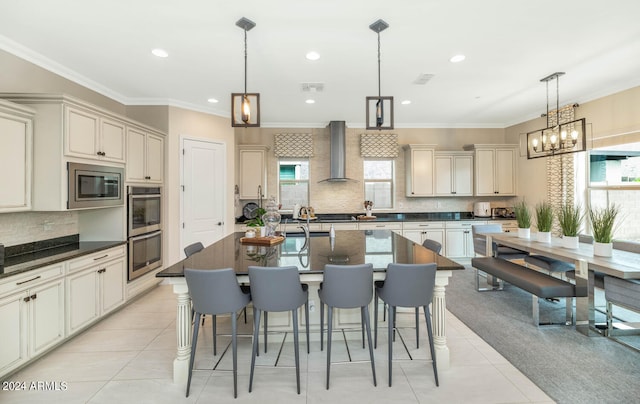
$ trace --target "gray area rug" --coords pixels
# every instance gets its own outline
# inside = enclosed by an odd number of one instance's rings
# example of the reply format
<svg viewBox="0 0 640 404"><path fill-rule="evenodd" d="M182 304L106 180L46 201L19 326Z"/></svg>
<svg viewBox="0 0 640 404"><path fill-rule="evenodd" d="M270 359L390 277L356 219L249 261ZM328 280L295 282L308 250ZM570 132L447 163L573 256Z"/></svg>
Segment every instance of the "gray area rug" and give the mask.
<svg viewBox="0 0 640 404"><path fill-rule="evenodd" d="M640 403L640 353L605 337L588 337L579 333L572 326L549 326L537 328L533 325L531 310L531 295L508 284L503 291L475 292L475 270L469 266L463 271L455 271L446 292L446 308L489 344L558 403ZM558 303L540 302L540 321L558 321L564 319L564 300ZM628 337L627 342L636 343L640 337ZM604 316L600 316L597 321L604 321Z"/></svg>

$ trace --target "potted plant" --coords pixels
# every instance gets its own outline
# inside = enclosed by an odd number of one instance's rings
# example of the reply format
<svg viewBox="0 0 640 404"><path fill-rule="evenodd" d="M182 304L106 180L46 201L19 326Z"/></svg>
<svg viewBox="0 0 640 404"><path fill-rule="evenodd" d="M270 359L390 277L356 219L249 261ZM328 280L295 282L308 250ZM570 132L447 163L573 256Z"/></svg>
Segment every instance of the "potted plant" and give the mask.
<svg viewBox="0 0 640 404"><path fill-rule="evenodd" d="M265 229L263 220L262 216L267 212L264 208L256 208L256 214L255 218L254 218L244 222L248 227L252 227L256 228L256 236L260 237L264 237L265 233Z"/></svg>
<svg viewBox="0 0 640 404"><path fill-rule="evenodd" d="M567 204L565 203L560 208L557 214L558 221L563 233L563 243L565 248L577 249L579 245L579 240L578 236L584 215L580 205Z"/></svg>
<svg viewBox="0 0 640 404"><path fill-rule="evenodd" d="M609 257L612 255L612 245L613 233L615 226L615 221L620 209L614 204L613 204L601 209L590 209L589 214L594 240L594 255Z"/></svg>
<svg viewBox="0 0 640 404"><path fill-rule="evenodd" d="M550 203L544 201L544 202L537 204L535 208L537 228L538 228L537 241L542 242L549 243L551 239L551 232L553 221L553 209Z"/></svg>
<svg viewBox="0 0 640 404"><path fill-rule="evenodd" d="M530 238L531 217L531 213L529 209L524 200L523 200L515 204L514 209L515 214L518 227L518 237L523 238Z"/></svg>

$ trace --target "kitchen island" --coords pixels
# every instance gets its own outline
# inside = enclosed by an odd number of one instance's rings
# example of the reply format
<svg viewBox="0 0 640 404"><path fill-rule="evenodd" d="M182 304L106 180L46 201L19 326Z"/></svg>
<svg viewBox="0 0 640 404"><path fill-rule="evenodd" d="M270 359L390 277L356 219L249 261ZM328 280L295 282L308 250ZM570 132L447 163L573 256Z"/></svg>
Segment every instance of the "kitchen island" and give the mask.
<svg viewBox="0 0 640 404"><path fill-rule="evenodd" d="M289 235L283 242L269 246L244 244L240 241L244 233L234 233L209 246L202 251L161 271L156 275L173 284L174 292L177 296L177 354L174 363L174 382L186 386L191 345L191 315L190 300L184 274L184 268L208 269L234 268L238 276L238 281L248 283L248 265L269 266L285 266L292 265L298 267L303 282L310 284L309 300L317 299L316 289L321 280L325 264L354 264L371 263L374 268L374 279L383 281L388 263L436 263L438 267L432 307L434 342L438 367L445 370L449 365L449 350L447 346L445 327L445 288L453 270L461 270L465 267L391 231L385 230L353 231L337 231L335 239L331 239L324 234L312 234L308 241L303 237ZM279 322L274 315L270 315L269 330L289 328L289 318L286 312ZM343 322L340 326L349 324L351 318L346 316L336 321ZM319 328L319 321L310 321L313 328ZM353 321L359 325L359 315Z"/></svg>

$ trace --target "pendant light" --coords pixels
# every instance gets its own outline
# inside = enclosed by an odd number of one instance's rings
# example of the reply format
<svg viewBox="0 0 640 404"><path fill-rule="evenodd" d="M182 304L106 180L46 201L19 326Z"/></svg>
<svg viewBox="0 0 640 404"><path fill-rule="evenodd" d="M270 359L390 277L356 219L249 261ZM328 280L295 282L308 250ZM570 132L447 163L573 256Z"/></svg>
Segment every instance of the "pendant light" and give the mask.
<svg viewBox="0 0 640 404"><path fill-rule="evenodd" d="M539 80L546 83L547 102L546 119L546 127L526 134L527 144L527 158L530 159L552 156L559 154L574 153L586 150L586 120L583 118L564 123L560 123L561 117L561 111L559 105L559 78L566 73L563 72L556 72ZM549 82L556 79L556 100L555 121L553 125L550 121L549 100ZM578 107L578 104L572 104L572 108Z"/></svg>
<svg viewBox="0 0 640 404"><path fill-rule="evenodd" d="M369 28L377 33L378 41L378 96L366 96L366 130L374 129L381 130L390 130L394 128L394 121L393 100L393 96L381 96L380 49L380 33L389 27L388 23L380 19L370 25ZM388 115L385 115L385 110L388 111Z"/></svg>
<svg viewBox="0 0 640 404"><path fill-rule="evenodd" d="M231 117L232 127L260 127L260 114L259 93L247 93L247 32L256 26L257 24L244 17L236 22L236 26L242 28L244 32L244 93L232 93L231 108Z"/></svg>

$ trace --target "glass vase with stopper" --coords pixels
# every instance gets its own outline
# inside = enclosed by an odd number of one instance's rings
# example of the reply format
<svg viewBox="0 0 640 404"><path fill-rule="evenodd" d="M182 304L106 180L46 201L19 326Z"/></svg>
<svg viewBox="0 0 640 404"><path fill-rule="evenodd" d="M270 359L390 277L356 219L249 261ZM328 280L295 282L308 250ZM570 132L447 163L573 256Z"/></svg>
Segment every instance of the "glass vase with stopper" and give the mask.
<svg viewBox="0 0 640 404"><path fill-rule="evenodd" d="M281 220L281 216L278 212L278 205L276 202L275 197L272 196L269 200L266 206L266 213L262 217L263 222L265 226L265 236L270 237L275 236L276 229L279 224Z"/></svg>

